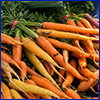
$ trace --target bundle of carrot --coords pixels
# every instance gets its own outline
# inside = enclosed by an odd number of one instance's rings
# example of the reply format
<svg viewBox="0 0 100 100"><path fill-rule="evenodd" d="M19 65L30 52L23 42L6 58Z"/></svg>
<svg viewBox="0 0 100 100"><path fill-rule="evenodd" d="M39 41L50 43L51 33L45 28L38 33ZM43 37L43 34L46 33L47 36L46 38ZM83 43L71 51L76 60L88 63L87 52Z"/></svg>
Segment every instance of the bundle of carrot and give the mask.
<svg viewBox="0 0 100 100"><path fill-rule="evenodd" d="M1 90L2 94L1 95L2 99L77 99L90 98L86 96L84 97L81 92L85 92L86 94L90 89L96 94L100 93L93 87L97 87L99 82L99 27L99 23L95 21L94 20L90 15L86 14L83 16L85 17L80 19L80 21L77 21L73 19L68 18L66 24L49 22L37 23L38 22L16 21L18 20L13 21L12 25L15 29L14 33L15 37L14 38L3 33L1 33L1 44L2 42L1 48L3 49L1 52L1 75L3 78L1 82ZM69 39L73 42L70 44L66 42L61 41L59 40L63 40L64 39ZM34 31L28 26L39 26L39 28ZM12 46L12 50L11 52L8 48L3 45L7 44L5 45L10 45ZM24 54L27 59L25 62L22 58L23 54ZM32 67L27 65L27 61L31 63ZM12 76L13 73L16 78ZM3 80L6 78L8 81ZM33 70L35 66L36 70ZM92 61L92 66L91 64Z"/></svg>

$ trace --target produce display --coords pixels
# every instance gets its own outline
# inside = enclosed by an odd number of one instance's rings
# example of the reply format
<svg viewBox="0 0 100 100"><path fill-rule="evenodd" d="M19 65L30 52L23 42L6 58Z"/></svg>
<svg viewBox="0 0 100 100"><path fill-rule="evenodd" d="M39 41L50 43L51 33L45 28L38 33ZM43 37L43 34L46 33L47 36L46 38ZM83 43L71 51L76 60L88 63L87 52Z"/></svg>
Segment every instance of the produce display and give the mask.
<svg viewBox="0 0 100 100"><path fill-rule="evenodd" d="M95 10L95 8L92 1L2 1L1 4L1 99L99 99L99 19L96 18L96 15L91 17L91 12Z"/></svg>

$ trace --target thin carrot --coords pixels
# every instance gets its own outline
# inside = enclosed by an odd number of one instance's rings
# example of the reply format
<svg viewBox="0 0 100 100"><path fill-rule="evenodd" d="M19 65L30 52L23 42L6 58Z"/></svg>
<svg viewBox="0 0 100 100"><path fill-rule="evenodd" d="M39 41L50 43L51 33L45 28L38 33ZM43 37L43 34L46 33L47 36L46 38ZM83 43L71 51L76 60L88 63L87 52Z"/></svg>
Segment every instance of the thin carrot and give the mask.
<svg viewBox="0 0 100 100"><path fill-rule="evenodd" d="M23 43L17 41L10 36L3 33L1 33L1 43L5 43L15 45L16 44L23 45Z"/></svg>
<svg viewBox="0 0 100 100"><path fill-rule="evenodd" d="M37 42L41 47L42 48L54 59L57 63L67 70L69 70L67 71L76 77L82 80L86 79L85 78L81 76L75 68L73 68L68 62L68 68L64 60L62 55L55 49L51 43L42 36L38 38L37 41ZM45 43L45 44L44 45L44 43Z"/></svg>
<svg viewBox="0 0 100 100"><path fill-rule="evenodd" d="M59 87L52 77L51 77L44 67L43 65L37 57L31 52L25 49L24 50L24 51L29 60L37 69L41 74L50 80L53 84L59 88Z"/></svg>
<svg viewBox="0 0 100 100"><path fill-rule="evenodd" d="M65 73L65 70L59 69L59 72L63 77ZM63 81L62 77L58 76L58 82L60 85Z"/></svg>
<svg viewBox="0 0 100 100"><path fill-rule="evenodd" d="M90 78L97 78L98 79L96 75L88 69L86 68L82 69L79 67L78 66L78 71L84 76Z"/></svg>
<svg viewBox="0 0 100 100"><path fill-rule="evenodd" d="M85 40L99 40L97 38L89 37L79 34L78 34L67 32L58 31L54 30L46 29L37 29L36 32L40 35L51 37L58 38L63 38L72 39ZM74 26L73 25L73 27L74 27ZM81 28L81 27L80 26L80 28ZM96 29L95 28L95 30L96 30Z"/></svg>
<svg viewBox="0 0 100 100"><path fill-rule="evenodd" d="M32 76L31 78L37 85L45 88L53 92L59 96L60 97L65 97L66 99L70 99L70 97L69 97L64 93L56 87L48 80L45 78L40 78L36 76Z"/></svg>
<svg viewBox="0 0 100 100"><path fill-rule="evenodd" d="M27 93L34 93L34 94L45 94L45 95L49 95L55 97L55 98L59 98L59 96L54 93L46 89L40 87L39 86L34 86L35 85L27 84L25 82L22 82L22 84L20 82L19 80L16 79L13 79L13 81L19 88L17 88L15 85L12 84L10 81L9 84L10 87L15 89L19 91L22 91L23 92L22 90L24 90L25 92L27 92ZM25 86L23 87L23 86ZM24 87L26 87L24 88ZM21 89L23 89L21 90ZM23 85L22 84L23 84ZM19 89L20 88L20 89Z"/></svg>
<svg viewBox="0 0 100 100"><path fill-rule="evenodd" d="M12 95L13 99L23 99L23 97L14 89L12 89L10 90Z"/></svg>
<svg viewBox="0 0 100 100"><path fill-rule="evenodd" d="M37 56L51 63L55 66L59 67L57 63L44 51L35 43L31 40L28 38L23 38L22 41L24 43L26 44L22 45L28 50L35 54ZM27 42L29 43L25 43L26 42ZM29 42L27 41L31 41Z"/></svg>
<svg viewBox="0 0 100 100"><path fill-rule="evenodd" d="M3 94L5 99L12 99L12 96L10 90L6 84L1 81L1 90Z"/></svg>
<svg viewBox="0 0 100 100"><path fill-rule="evenodd" d="M43 22L43 28L45 28L57 30L66 31L75 32L89 34L99 34L99 30L97 29L91 29L78 27L73 26L64 24L57 23L49 22Z"/></svg>
<svg viewBox="0 0 100 100"><path fill-rule="evenodd" d="M65 80L62 84L62 87L65 88L69 86L70 86L70 85L73 81L74 80L74 76L72 75L68 72L66 72L66 82ZM77 65L76 61L74 59L70 61L71 66L75 68L76 70Z"/></svg>
<svg viewBox="0 0 100 100"><path fill-rule="evenodd" d="M88 80L87 81L83 81L78 85L77 89L79 92L83 92L89 89L90 87L95 81L99 79L91 78ZM99 78L99 70L97 70L96 72L93 73ZM85 86L85 87L84 86ZM83 87L84 87L84 88Z"/></svg>
<svg viewBox="0 0 100 100"><path fill-rule="evenodd" d="M78 93L71 89L72 88L68 88L64 90L65 93L74 99L81 99L81 98Z"/></svg>
<svg viewBox="0 0 100 100"><path fill-rule="evenodd" d="M52 45L58 48L64 49L67 50L77 53L80 55L85 56L86 56L88 55L83 52L78 48L67 43L61 42L55 39L47 38L46 38Z"/></svg>
<svg viewBox="0 0 100 100"><path fill-rule="evenodd" d="M13 60L20 66L24 73L24 75L21 71L21 77L23 81L26 77L27 71L27 66L25 62L23 61L21 61L22 51L22 45L14 45L13 48ZM21 39L19 35L20 34L20 30L16 29L17 30L16 33L16 37L14 39L19 42L21 42Z"/></svg>

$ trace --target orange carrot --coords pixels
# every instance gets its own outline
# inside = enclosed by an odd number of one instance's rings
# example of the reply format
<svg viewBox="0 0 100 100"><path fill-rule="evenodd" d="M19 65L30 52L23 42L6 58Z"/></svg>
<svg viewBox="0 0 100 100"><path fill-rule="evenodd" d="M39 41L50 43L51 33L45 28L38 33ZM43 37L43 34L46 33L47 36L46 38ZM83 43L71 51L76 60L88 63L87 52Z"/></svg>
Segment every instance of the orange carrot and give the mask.
<svg viewBox="0 0 100 100"><path fill-rule="evenodd" d="M98 79L96 75L88 69L86 68L82 69L79 67L78 66L78 71L84 76L90 78L97 78Z"/></svg>
<svg viewBox="0 0 100 100"><path fill-rule="evenodd" d="M3 94L5 99L12 99L12 96L10 90L7 86L6 84L1 81L1 91Z"/></svg>
<svg viewBox="0 0 100 100"><path fill-rule="evenodd" d="M77 26L81 27L85 27L79 20L77 23Z"/></svg>
<svg viewBox="0 0 100 100"><path fill-rule="evenodd" d="M22 80L24 80L26 76L27 72L27 66L25 62L21 61L22 51L22 46L20 45L14 45L13 48L13 60L20 66L24 73L24 75L21 71L21 76ZM21 42L21 38L19 36L19 31L17 31L17 34L15 38L14 38L16 41Z"/></svg>
<svg viewBox="0 0 100 100"><path fill-rule="evenodd" d="M37 42L41 47L42 48L55 60L58 64L67 70L68 70L68 72L72 74L74 76L82 80L86 79L85 78L81 76L75 68L73 68L68 62L68 68L64 60L62 55L55 49L51 43L42 36L40 36L37 40Z"/></svg>
<svg viewBox="0 0 100 100"><path fill-rule="evenodd" d="M46 38L52 45L58 48L65 49L71 51L75 53L79 53L77 54L81 55L88 56L78 48L69 44L62 42L59 41L55 39L47 38Z"/></svg>
<svg viewBox="0 0 100 100"><path fill-rule="evenodd" d="M68 71L66 74L66 82L65 80L62 84L62 87L65 88L69 86L73 81L74 80L74 76L72 76ZM75 68L76 69L77 64L75 60L71 60L70 62L71 66Z"/></svg>
<svg viewBox="0 0 100 100"><path fill-rule="evenodd" d="M4 99L4 97L2 93L1 95L1 99Z"/></svg>
<svg viewBox="0 0 100 100"><path fill-rule="evenodd" d="M64 24L57 23L49 22L43 22L43 28L51 29L63 31L75 32L87 34L99 34L99 30L97 29L91 29L78 27L73 26Z"/></svg>
<svg viewBox="0 0 100 100"><path fill-rule="evenodd" d="M97 80L99 79L92 78L88 79L90 80L80 82L80 83L77 88L77 89L79 92L83 92L89 89L92 84ZM99 78L99 70L96 70L98 71L94 72L95 75ZM84 87L84 88L83 89L83 87Z"/></svg>
<svg viewBox="0 0 100 100"><path fill-rule="evenodd" d="M31 78L37 85L45 88L53 92L59 96L61 97L65 97L66 99L70 99L70 97L68 96L56 87L48 80L45 78L40 78L36 76L32 76Z"/></svg>
<svg viewBox="0 0 100 100"><path fill-rule="evenodd" d="M72 88L68 88L63 91L66 93L66 94L74 99L81 99L81 98L78 93L71 89Z"/></svg>
<svg viewBox="0 0 100 100"><path fill-rule="evenodd" d="M17 41L8 35L7 35L3 33L1 33L1 43L5 43L13 45L17 44L22 45L24 44L22 43Z"/></svg>

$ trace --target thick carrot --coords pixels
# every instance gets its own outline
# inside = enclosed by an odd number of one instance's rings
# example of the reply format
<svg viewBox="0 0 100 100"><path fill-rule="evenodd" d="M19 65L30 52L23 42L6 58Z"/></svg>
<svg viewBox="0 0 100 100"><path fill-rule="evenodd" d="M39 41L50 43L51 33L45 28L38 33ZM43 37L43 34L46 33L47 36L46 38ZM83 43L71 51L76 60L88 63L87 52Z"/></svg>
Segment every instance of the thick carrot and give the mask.
<svg viewBox="0 0 100 100"><path fill-rule="evenodd" d="M64 60L62 55L55 49L51 43L42 36L38 38L37 41L37 42L41 47L42 48L54 59L57 63L67 70L68 70L68 72L72 74L74 76L82 80L86 79L85 78L81 76L75 68L73 68L68 62L68 67L66 64ZM45 43L45 44L44 45L44 43Z"/></svg>
<svg viewBox="0 0 100 100"><path fill-rule="evenodd" d="M14 89L12 89L10 90L12 95L13 99L23 99L23 97Z"/></svg>
<svg viewBox="0 0 100 100"><path fill-rule="evenodd" d="M37 56L49 62L55 66L59 66L58 65L46 52L41 49L38 45L28 38L23 38L22 41L23 43L27 42L29 43L24 44L23 46L28 50L35 54ZM28 41L29 41L30 42L28 42Z"/></svg>
<svg viewBox="0 0 100 100"><path fill-rule="evenodd" d="M5 99L12 99L12 96L10 90L6 84L1 81L1 91L3 94Z"/></svg>
<svg viewBox="0 0 100 100"><path fill-rule="evenodd" d="M56 31L57 30L44 29L37 29L36 32L40 35L51 37L58 38L63 38L72 39L85 40L99 40L97 38L89 37L79 34L72 33L68 32ZM80 26L80 28L81 28L81 27ZM96 30L96 29L95 28L95 30Z"/></svg>
<svg viewBox="0 0 100 100"><path fill-rule="evenodd" d="M72 88L68 88L64 90L65 93L74 99L81 99L81 98L78 93L71 89Z"/></svg>
<svg viewBox="0 0 100 100"><path fill-rule="evenodd" d="M79 67L78 66L78 71L84 76L90 78L97 78L98 79L96 75L88 69L86 68L82 69Z"/></svg>
<svg viewBox="0 0 100 100"><path fill-rule="evenodd" d="M27 71L27 66L25 62L23 61L21 61L22 51L22 46L20 45L14 45L13 48L13 60L20 66L24 73L24 75L21 71L21 77L23 81L26 77ZM19 29L16 33L16 37L14 39L19 42L21 42L21 38L19 36Z"/></svg>
<svg viewBox="0 0 100 100"><path fill-rule="evenodd" d="M1 43L5 43L15 45L16 44L23 45L23 43L17 41L10 36L7 35L3 33L1 33Z"/></svg>
<svg viewBox="0 0 100 100"><path fill-rule="evenodd" d="M59 88L59 87L52 77L50 75L46 70L43 65L37 57L31 52L25 49L24 48L25 53L29 60L37 69L41 74L50 80L53 84Z"/></svg>
<svg viewBox="0 0 100 100"><path fill-rule="evenodd" d="M88 21L99 29L99 23L95 20L94 20L92 16L87 13L84 14L84 19L85 17Z"/></svg>
<svg viewBox="0 0 100 100"><path fill-rule="evenodd" d="M65 49L73 52L76 53L81 54L79 55L83 55L86 56L84 55L88 56L78 48L67 43L61 42L55 39L47 38L46 38L52 45L58 48Z"/></svg>
<svg viewBox="0 0 100 100"><path fill-rule="evenodd" d="M57 23L49 22L43 22L43 28L51 29L63 31L75 32L89 34L99 34L99 30L97 29L91 29L78 27L73 26L64 24Z"/></svg>
<svg viewBox="0 0 100 100"><path fill-rule="evenodd" d="M56 87L48 80L45 78L40 78L36 76L32 76L31 78L37 85L45 88L53 92L59 96L60 97L65 97L66 99L70 99L70 97L69 97L64 93Z"/></svg>
<svg viewBox="0 0 100 100"><path fill-rule="evenodd" d="M38 86L35 86L30 84L26 84L25 82L22 82L22 84L20 82L19 80L16 79L13 79L13 81L19 87L18 89L15 85L10 82L9 82L9 85L11 88L13 88L19 91L21 91L24 90L25 92L27 92L27 93L34 93L34 94L45 94L45 95L49 95L55 97L55 98L59 98L59 96L52 92L46 89L42 88ZM19 88L21 88L19 89ZM21 89L23 89L21 90ZM23 85L22 85L23 84ZM24 86L24 87L23 86ZM24 88L25 87L25 88Z"/></svg>
<svg viewBox="0 0 100 100"><path fill-rule="evenodd" d="M59 72L63 77L65 73L65 70L59 69ZM62 77L58 76L58 82L60 85L63 81Z"/></svg>
<svg viewBox="0 0 100 100"><path fill-rule="evenodd" d="M62 84L62 87L65 88L69 86L70 86L70 85L73 81L74 80L74 76L73 76L68 72L66 72L66 82L65 80ZM77 65L76 61L74 59L70 61L71 66L75 68L76 70Z"/></svg>
<svg viewBox="0 0 100 100"><path fill-rule="evenodd" d="M90 78L90 79L86 81L82 81L78 86L77 89L79 92L83 92L89 89L92 84L97 80L99 79L92 78ZM95 75L99 78L99 70L95 71L97 72L94 72ZM84 87L84 88L83 89L83 87Z"/></svg>

